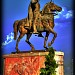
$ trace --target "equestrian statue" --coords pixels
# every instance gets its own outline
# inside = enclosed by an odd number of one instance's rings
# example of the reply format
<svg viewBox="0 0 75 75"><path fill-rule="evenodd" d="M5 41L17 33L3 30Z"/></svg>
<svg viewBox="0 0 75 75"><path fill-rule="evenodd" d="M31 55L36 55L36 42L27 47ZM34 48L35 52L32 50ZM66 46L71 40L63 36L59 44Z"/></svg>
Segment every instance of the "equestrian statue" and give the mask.
<svg viewBox="0 0 75 75"><path fill-rule="evenodd" d="M20 50L18 48L18 44L21 38L25 35L27 35L26 40L26 42L30 45L31 49L31 51L34 51L35 49L33 45L31 44L29 40L32 34L38 34L39 37L43 37L42 34L42 32L46 32L46 34L44 40L44 48L46 48L47 50L47 48L46 44L50 33L52 33L54 35L51 41L51 42L48 43L48 46L51 46L54 42L54 41L57 36L57 34L53 29L55 25L54 24L54 16L57 15L56 12L60 12L62 9L62 8L55 4L54 3L52 0L50 2L46 3L43 9L41 10L43 11L40 11L40 7L39 0L31 0L31 1L28 8L28 14L27 18L22 19L20 20L16 20L13 25L14 29L14 40L16 40L17 38L16 46L16 52L20 52ZM18 38L19 39L17 39L18 32L18 30L20 34Z"/></svg>

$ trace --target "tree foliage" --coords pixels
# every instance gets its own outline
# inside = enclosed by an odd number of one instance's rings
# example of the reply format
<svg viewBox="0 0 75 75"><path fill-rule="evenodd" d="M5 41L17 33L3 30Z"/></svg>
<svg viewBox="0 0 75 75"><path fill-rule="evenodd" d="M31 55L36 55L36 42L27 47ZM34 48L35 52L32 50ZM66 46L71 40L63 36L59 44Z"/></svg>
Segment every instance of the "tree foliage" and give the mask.
<svg viewBox="0 0 75 75"><path fill-rule="evenodd" d="M56 71L55 70L58 66L58 65L55 60L54 58L55 54L55 52L53 48L51 47L48 49L49 51L48 55L45 56L46 59L44 63L45 63L45 68L41 68L40 71L40 75L56 75Z"/></svg>

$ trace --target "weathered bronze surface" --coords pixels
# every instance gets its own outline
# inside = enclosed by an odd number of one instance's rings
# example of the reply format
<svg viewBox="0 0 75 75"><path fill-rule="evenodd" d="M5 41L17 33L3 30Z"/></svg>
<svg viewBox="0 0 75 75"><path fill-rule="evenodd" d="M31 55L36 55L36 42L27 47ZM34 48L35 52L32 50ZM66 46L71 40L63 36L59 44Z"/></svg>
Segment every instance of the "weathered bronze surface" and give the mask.
<svg viewBox="0 0 75 75"><path fill-rule="evenodd" d="M28 17L20 20L16 20L14 23L13 28L14 26L14 39L16 40L18 32L18 30L20 34L17 40L16 45L16 52L19 52L18 45L19 42L22 37L26 34L27 35L26 40L26 41L30 46L32 51L34 51L35 50L33 45L29 42L29 40L32 34L38 34L39 36L43 36L41 34L42 32L46 32L46 35L44 41L44 48L48 49L47 48L46 43L48 39L49 34L52 33L54 36L52 40L50 40L52 41L48 43L48 46L51 46L54 42L55 38L57 37L57 33L53 30L54 26L54 16L57 15L55 12L56 11L60 12L62 9L62 8L58 6L51 1L45 4L44 8L43 8L41 12L40 10L40 5L38 1L39 0L31 0L30 4L28 8Z"/></svg>

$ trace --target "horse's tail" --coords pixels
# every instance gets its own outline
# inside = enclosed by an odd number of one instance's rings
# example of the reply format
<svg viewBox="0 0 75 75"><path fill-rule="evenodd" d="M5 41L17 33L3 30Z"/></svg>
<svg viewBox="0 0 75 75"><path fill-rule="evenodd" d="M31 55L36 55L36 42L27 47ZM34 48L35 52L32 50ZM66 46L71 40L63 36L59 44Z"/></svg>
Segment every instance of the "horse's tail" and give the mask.
<svg viewBox="0 0 75 75"><path fill-rule="evenodd" d="M20 21L16 20L18 21L15 21L13 25L14 31L14 40L16 40L18 31L18 22Z"/></svg>

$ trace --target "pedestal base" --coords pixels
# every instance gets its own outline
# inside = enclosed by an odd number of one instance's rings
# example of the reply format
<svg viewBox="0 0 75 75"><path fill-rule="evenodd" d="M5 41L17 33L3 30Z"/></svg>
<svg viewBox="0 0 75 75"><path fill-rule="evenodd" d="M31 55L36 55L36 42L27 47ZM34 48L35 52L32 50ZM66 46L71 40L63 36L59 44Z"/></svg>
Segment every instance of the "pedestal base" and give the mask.
<svg viewBox="0 0 75 75"><path fill-rule="evenodd" d="M18 53L15 54L3 55L4 61L4 75L40 75L40 68L45 67L44 63L45 61L45 55L49 54L48 53L48 51L44 52L45 51L42 51L38 52L30 52L22 53L16 54ZM63 56L64 56L63 52L55 52L55 59L59 65L57 69L56 68L57 74L58 75L64 75L63 68ZM61 64L61 68L60 66Z"/></svg>

